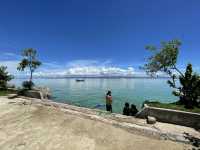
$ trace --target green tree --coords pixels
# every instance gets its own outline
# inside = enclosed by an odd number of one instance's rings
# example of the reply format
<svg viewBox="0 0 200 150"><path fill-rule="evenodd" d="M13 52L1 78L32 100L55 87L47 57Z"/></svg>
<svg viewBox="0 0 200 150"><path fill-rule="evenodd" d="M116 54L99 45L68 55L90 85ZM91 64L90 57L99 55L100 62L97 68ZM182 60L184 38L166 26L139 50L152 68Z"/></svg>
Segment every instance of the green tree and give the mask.
<svg viewBox="0 0 200 150"><path fill-rule="evenodd" d="M17 68L20 71L24 71L26 67L27 68L28 68L30 72L30 77L29 81L32 82L33 74L36 69L42 64L38 59L37 61L37 51L35 49L29 48L22 51L22 56L23 58L19 64Z"/></svg>
<svg viewBox="0 0 200 150"><path fill-rule="evenodd" d="M188 108L192 108L194 106L198 106L199 104L198 99L200 95L200 78L198 74L193 73L192 64L188 64L184 75L179 77L179 81L181 86L177 88L179 89L179 91L175 91L172 93L176 96L180 96L180 100L181 104L186 104L184 105Z"/></svg>
<svg viewBox="0 0 200 150"><path fill-rule="evenodd" d="M176 65L179 52L179 47L181 46L181 42L178 40L170 40L172 41L165 42L161 42L161 46L158 48L154 46L146 46L146 49L152 52L154 54L148 58L147 61L147 63L141 68L145 69L148 74L153 75L159 71L161 71L166 73L171 76L169 77L175 78L174 74L173 73L175 70L179 75L183 76L183 74L178 68Z"/></svg>
<svg viewBox="0 0 200 150"><path fill-rule="evenodd" d="M4 89L3 90L7 88L7 82L8 82L14 78L12 75L11 75L6 71L7 67L3 66L0 66L0 89Z"/></svg>
<svg viewBox="0 0 200 150"><path fill-rule="evenodd" d="M165 42L161 42L161 46L158 48L154 46L148 46L145 48L153 53L153 55L148 58L146 63L142 68L146 70L147 73L153 76L154 75L159 71L164 72L170 76L171 78L172 79L167 81L170 86L171 87L177 90L172 92L174 93L173 94L180 97L180 102L181 100L184 104L189 105L188 101L192 101L190 103L195 104L192 102L197 101L199 95L199 91L200 87L198 86L199 84L199 77L197 74L193 74L192 69L192 65L188 64L185 74L184 74L178 69L177 65L176 65L179 52L179 49L182 43L178 40L170 40L172 41ZM177 87L177 79L181 80L180 81L181 87Z"/></svg>

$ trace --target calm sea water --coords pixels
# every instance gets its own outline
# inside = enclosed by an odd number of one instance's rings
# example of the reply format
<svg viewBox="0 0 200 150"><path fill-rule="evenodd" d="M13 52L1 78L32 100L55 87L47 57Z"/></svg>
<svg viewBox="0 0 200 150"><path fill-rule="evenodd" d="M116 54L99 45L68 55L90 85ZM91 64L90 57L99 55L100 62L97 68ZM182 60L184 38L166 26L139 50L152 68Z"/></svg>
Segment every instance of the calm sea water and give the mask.
<svg viewBox="0 0 200 150"><path fill-rule="evenodd" d="M53 95L53 100L58 102L62 102L76 105L86 107L93 108L97 105L101 105L105 104L105 94L108 90L112 90L113 102L113 112L121 113L125 102L134 103L139 110L145 100L158 100L162 102L172 102L178 99L171 94L172 90L166 83L167 79L146 79L138 78L126 79L122 78L118 79L104 79L92 78L85 79L85 82L76 82L76 80L72 78L68 78L66 79L35 79L34 81L36 85L41 86L46 86L50 88ZM16 79L11 82L14 83L18 86L22 83L23 79ZM98 109L105 109L103 106Z"/></svg>

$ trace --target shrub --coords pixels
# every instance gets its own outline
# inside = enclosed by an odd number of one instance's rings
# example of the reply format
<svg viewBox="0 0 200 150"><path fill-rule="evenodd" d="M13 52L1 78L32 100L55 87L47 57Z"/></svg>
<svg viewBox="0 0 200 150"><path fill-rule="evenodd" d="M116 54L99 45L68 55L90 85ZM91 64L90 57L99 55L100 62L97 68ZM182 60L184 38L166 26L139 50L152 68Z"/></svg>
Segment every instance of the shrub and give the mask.
<svg viewBox="0 0 200 150"><path fill-rule="evenodd" d="M25 81L22 83L22 87L25 89L31 90L34 86L34 83L31 81Z"/></svg>
<svg viewBox="0 0 200 150"><path fill-rule="evenodd" d="M0 66L0 89L7 89L7 82L13 79L14 77L11 75L6 71L7 67L3 66Z"/></svg>

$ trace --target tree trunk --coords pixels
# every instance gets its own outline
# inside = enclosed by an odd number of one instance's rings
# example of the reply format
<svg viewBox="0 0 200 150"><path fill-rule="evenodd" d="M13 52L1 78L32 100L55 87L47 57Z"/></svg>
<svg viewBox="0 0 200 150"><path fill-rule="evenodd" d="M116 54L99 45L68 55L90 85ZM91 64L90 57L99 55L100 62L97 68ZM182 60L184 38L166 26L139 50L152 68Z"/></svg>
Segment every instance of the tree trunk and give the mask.
<svg viewBox="0 0 200 150"><path fill-rule="evenodd" d="M31 70L30 80L28 80L32 82L33 71Z"/></svg>

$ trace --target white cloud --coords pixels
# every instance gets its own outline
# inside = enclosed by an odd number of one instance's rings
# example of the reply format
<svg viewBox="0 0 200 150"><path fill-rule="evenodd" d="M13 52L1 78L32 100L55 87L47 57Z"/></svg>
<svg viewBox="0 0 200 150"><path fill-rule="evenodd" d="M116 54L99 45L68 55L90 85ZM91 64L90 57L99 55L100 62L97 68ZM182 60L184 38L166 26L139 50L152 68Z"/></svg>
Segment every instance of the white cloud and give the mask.
<svg viewBox="0 0 200 150"><path fill-rule="evenodd" d="M2 53L0 56L0 60L12 60L10 61L18 60L22 57L21 56L17 54L9 52L4 52L6 53Z"/></svg>
<svg viewBox="0 0 200 150"><path fill-rule="evenodd" d="M107 76L133 76L134 74L134 69L130 67L126 69L124 69L117 67L99 67L92 66L88 67L76 67L70 68L63 70L58 70L40 71L35 73L36 76L47 77L61 77L78 76L96 76L100 77Z"/></svg>
<svg viewBox="0 0 200 150"><path fill-rule="evenodd" d="M133 76L134 74L134 70L132 67L124 68L117 67L113 67L111 60L106 60L102 61L96 60L74 60L63 65L59 65L59 64L55 62L51 63L43 63L44 66L37 72L34 74L37 76L46 77L44 76L52 77L56 77L79 76Z"/></svg>
<svg viewBox="0 0 200 150"><path fill-rule="evenodd" d="M101 61L97 60L93 60L89 59L84 60L80 59L81 60L76 60L68 62L66 65L68 68L73 67L83 67L88 66L86 67L91 66L107 66L111 64L112 62L110 59Z"/></svg>
<svg viewBox="0 0 200 150"><path fill-rule="evenodd" d="M1 65L6 66L7 66L7 70L12 73L15 73L16 72L17 64L18 66L18 61L0 61L0 66L3 66Z"/></svg>
<svg viewBox="0 0 200 150"><path fill-rule="evenodd" d="M67 75L94 75L98 76L102 75L100 76L107 75L133 75L134 73L134 69L130 67L128 69L124 69L117 67L104 67L88 66L90 67L84 66L86 67L79 67L71 68L67 70Z"/></svg>
<svg viewBox="0 0 200 150"><path fill-rule="evenodd" d="M61 65L56 62L43 62L42 64L43 68L50 69L54 69L63 68L63 65Z"/></svg>
<svg viewBox="0 0 200 150"><path fill-rule="evenodd" d="M101 76L99 77L106 76L145 76L145 72L139 72L137 71L132 67L123 68L114 66L110 60L101 61L93 60L74 60L76 61L67 62L69 63L60 64L56 62L44 62L42 66L37 69L35 73L34 71L34 76L39 77L60 77L79 76ZM0 61L0 65L3 65L8 67L8 71L12 74L16 76L25 76L29 75L29 73L27 69L25 72L21 72L17 71L17 67L19 62L19 60L2 60L4 61ZM13 54L9 54L7 55L11 55Z"/></svg>
<svg viewBox="0 0 200 150"><path fill-rule="evenodd" d="M16 54L14 53L6 52L4 53L3 54L3 55L8 56L16 56Z"/></svg>
<svg viewBox="0 0 200 150"><path fill-rule="evenodd" d="M98 63L98 61L94 60L75 60L67 63L67 67L77 67L90 66L97 65Z"/></svg>
<svg viewBox="0 0 200 150"><path fill-rule="evenodd" d="M0 56L0 66L5 66L7 67L7 71L11 74L15 76L19 76L26 75L29 73L27 71L21 72L17 70L17 67L21 58L21 56L15 53L9 52L4 52L6 53L2 53Z"/></svg>
<svg viewBox="0 0 200 150"><path fill-rule="evenodd" d="M0 66L6 66L7 68L7 72L8 70L9 74L11 74L17 77L18 76L26 75L28 73L26 72L22 72L24 73L17 71L17 68L19 61L0 61Z"/></svg>

